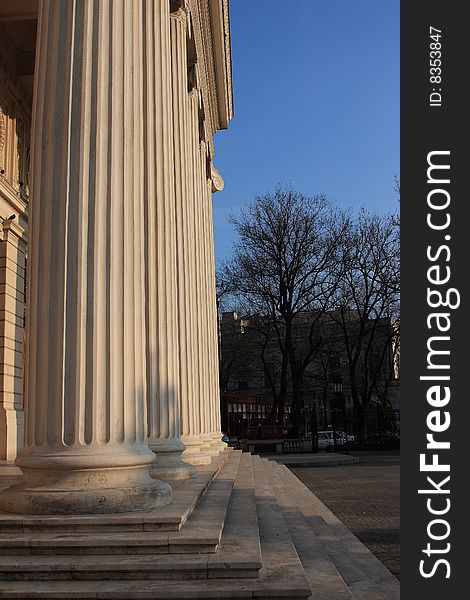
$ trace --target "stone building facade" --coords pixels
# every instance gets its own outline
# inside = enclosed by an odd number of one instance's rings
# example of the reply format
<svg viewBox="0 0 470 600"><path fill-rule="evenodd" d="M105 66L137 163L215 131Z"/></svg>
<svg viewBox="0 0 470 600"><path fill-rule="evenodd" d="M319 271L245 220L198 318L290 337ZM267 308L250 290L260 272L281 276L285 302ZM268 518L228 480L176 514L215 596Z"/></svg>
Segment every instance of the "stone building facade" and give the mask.
<svg viewBox="0 0 470 600"><path fill-rule="evenodd" d="M208 464L225 446L221 440L212 215L212 194L224 186L214 164L213 134L228 125L232 111L228 0L105 0L81 2L46 0L4 0L0 8L0 459L15 460L23 473L22 482L1 492L0 509L14 512L103 513L155 507L171 501L171 487L165 482L194 476L196 465ZM198 319L194 319L193 306L201 307Z"/></svg>

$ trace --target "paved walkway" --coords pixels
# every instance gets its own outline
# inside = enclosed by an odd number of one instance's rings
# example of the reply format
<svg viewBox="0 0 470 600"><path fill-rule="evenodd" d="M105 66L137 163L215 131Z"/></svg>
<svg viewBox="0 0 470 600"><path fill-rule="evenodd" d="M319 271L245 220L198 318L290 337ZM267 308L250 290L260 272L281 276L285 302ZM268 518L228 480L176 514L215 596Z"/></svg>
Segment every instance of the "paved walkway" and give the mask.
<svg viewBox="0 0 470 600"><path fill-rule="evenodd" d="M400 489L399 485L400 465L399 451L389 452L354 452L354 456L360 458L360 463L347 466L339 466L329 469L305 468L292 468L293 473L341 520L389 569L396 577L400 578L400 520L399 511Z"/></svg>

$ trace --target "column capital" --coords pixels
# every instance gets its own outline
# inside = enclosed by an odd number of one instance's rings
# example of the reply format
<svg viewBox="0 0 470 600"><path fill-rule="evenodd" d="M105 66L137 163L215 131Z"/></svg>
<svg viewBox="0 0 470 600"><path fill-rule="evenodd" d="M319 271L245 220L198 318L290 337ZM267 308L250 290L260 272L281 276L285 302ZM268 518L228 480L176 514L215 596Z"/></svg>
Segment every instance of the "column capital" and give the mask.
<svg viewBox="0 0 470 600"><path fill-rule="evenodd" d="M199 103L199 93L197 88L196 87L192 87L189 91L188 93L189 99L193 102L197 104Z"/></svg>
<svg viewBox="0 0 470 600"><path fill-rule="evenodd" d="M186 22L187 13L188 11L185 0L170 0L170 17L177 19L184 23Z"/></svg>

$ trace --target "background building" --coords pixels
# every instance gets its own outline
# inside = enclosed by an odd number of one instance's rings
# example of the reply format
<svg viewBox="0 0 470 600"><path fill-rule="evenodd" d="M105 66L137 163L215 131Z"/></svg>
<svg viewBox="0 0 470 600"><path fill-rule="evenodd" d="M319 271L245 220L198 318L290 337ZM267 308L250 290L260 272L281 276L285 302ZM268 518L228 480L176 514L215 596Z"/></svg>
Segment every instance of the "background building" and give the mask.
<svg viewBox="0 0 470 600"><path fill-rule="evenodd" d="M282 354L274 331L267 326L266 320L258 316L240 316L234 311L222 313L220 325L221 362L221 391L223 411L223 424L230 435L242 436L248 426L272 422L271 413L275 397L280 395L280 374L282 367ZM309 434L311 430L311 410L315 410L317 429L326 429L334 426L354 434L354 404L351 392L351 382L345 343L339 327L332 317L326 313L320 320L315 333L317 340L317 349L305 368L301 384L301 421L299 425L299 435ZM397 365L397 348L392 323L384 318L378 325L376 340L366 356L365 350L360 360L359 378L370 378L366 384L371 393L366 418L367 438L373 441L399 430L399 371ZM305 313L297 318L294 329L296 352L299 358L306 356L313 314ZM287 429L290 422L290 410L293 398L292 379L288 373L283 426ZM350 338L354 338L354 332L357 325L352 317Z"/></svg>

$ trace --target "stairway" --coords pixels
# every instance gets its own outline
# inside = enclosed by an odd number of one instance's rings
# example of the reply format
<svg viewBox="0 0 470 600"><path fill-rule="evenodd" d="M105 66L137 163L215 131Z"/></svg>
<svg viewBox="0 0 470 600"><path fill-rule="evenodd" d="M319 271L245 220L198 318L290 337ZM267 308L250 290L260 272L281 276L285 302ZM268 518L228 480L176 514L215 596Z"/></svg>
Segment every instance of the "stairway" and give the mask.
<svg viewBox="0 0 470 600"><path fill-rule="evenodd" d="M256 456L226 449L209 465L200 468L197 478L174 485L174 502L168 507L145 513L73 517L34 517L0 514L0 598L110 599L213 600L249 599L304 600L395 600L399 598L399 582L316 497L284 466Z"/></svg>

